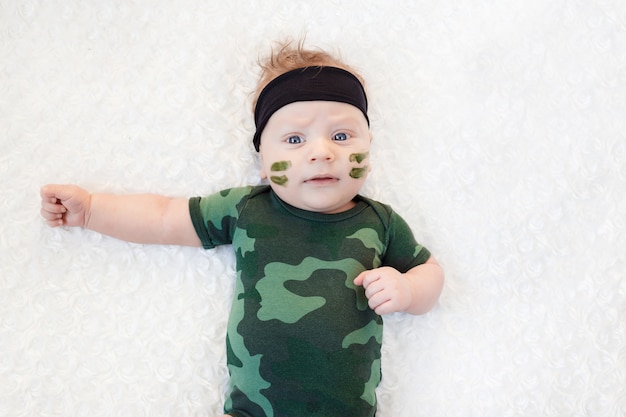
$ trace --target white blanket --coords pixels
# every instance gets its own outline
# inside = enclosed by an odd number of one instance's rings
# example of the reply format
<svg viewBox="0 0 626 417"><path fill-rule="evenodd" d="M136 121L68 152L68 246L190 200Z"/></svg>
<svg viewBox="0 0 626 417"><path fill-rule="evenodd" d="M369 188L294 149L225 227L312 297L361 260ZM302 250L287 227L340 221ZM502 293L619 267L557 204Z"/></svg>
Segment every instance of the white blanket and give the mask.
<svg viewBox="0 0 626 417"><path fill-rule="evenodd" d="M128 244L89 231L47 228L39 215L39 187L47 182L76 183L91 190L126 193L150 192L176 196L204 195L231 186L259 183L257 157L251 146L250 94L257 78L256 58L267 53L273 41L306 35L307 44L337 52L362 72L368 82L373 136L372 172L363 193L392 205L411 224L420 241L431 249L446 271L447 282L438 307L422 317L395 314L385 318L383 382L378 391L379 417L454 416L623 416L626 412L626 4L621 0L558 1L546 0L427 1L287 0L245 1L167 0L154 1L0 0L0 416L214 416L220 413L227 385L223 337L235 277L231 247L212 250Z"/></svg>

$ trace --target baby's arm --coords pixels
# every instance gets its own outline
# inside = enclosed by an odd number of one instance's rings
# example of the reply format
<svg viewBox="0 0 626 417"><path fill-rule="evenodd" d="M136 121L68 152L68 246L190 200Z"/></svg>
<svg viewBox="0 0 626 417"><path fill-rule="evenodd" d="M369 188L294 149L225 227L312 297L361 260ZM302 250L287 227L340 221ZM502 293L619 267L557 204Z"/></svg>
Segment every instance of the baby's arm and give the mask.
<svg viewBox="0 0 626 417"><path fill-rule="evenodd" d="M189 214L188 200L183 198L171 198L150 194L132 195L92 194L81 188L73 185L47 185L41 188L41 213L48 225L54 227L64 225L82 227L120 239L137 243L186 245L191 246L202 246L194 228Z"/></svg>
<svg viewBox="0 0 626 417"><path fill-rule="evenodd" d="M417 315L426 313L434 307L442 291L444 279L443 271L432 255L425 264L416 266L403 274L391 267L384 267L366 271L357 276L354 281L355 285L362 285L365 289L365 293L369 301L369 306L379 315L402 311Z"/></svg>

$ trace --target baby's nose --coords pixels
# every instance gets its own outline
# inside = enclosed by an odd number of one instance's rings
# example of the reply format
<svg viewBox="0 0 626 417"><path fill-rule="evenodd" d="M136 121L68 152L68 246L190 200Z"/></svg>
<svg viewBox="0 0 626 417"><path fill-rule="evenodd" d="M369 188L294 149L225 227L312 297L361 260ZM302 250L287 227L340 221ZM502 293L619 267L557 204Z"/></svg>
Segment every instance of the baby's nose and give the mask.
<svg viewBox="0 0 626 417"><path fill-rule="evenodd" d="M334 153L332 149L331 143L327 140L321 139L317 140L311 141L311 148L309 158L310 162L323 161L331 161L334 157Z"/></svg>

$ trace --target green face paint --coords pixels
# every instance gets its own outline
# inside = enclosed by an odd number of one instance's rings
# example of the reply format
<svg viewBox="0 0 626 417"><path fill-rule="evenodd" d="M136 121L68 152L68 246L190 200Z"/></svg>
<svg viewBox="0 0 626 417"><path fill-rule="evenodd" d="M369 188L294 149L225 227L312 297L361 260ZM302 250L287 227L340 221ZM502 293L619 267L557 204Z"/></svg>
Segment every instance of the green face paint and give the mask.
<svg viewBox="0 0 626 417"><path fill-rule="evenodd" d="M270 179L272 182L278 185L284 186L288 181L288 180L287 176L283 175L281 176L271 176Z"/></svg>
<svg viewBox="0 0 626 417"><path fill-rule="evenodd" d="M269 169L273 172L279 172L288 170L292 165L291 161L279 161L273 163ZM285 186L288 181L287 176L284 175L280 176L270 176L270 180L274 183L281 186Z"/></svg>
<svg viewBox="0 0 626 417"><path fill-rule="evenodd" d="M349 174L351 178L357 179L362 178L368 171L368 167L366 164L366 166L358 168L352 168Z"/></svg>
<svg viewBox="0 0 626 417"><path fill-rule="evenodd" d="M349 156L350 163L351 162L355 162L360 163L369 157L369 152L365 152L363 153L354 153Z"/></svg>
<svg viewBox="0 0 626 417"><path fill-rule="evenodd" d="M363 167L358 167L352 168L349 174L352 178L358 179L363 177L368 171L369 167L367 165ZM369 157L369 152L364 152L362 153L354 153L349 156L349 161L352 162L362 163L366 159Z"/></svg>
<svg viewBox="0 0 626 417"><path fill-rule="evenodd" d="M280 171L284 171L288 170L291 166L292 165L291 161L279 161L274 163L273 163L270 168L271 171L274 172Z"/></svg>

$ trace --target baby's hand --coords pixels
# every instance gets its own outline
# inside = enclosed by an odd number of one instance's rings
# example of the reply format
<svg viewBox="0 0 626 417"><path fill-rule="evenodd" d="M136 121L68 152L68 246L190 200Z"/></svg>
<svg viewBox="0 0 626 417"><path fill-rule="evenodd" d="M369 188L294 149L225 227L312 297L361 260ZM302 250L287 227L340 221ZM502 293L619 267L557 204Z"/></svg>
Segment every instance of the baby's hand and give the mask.
<svg viewBox="0 0 626 417"><path fill-rule="evenodd" d="M91 196L87 191L79 187L72 185L46 185L40 189L41 201L41 214L49 226L54 227L65 225L84 227L86 222L86 216L89 211Z"/></svg>
<svg viewBox="0 0 626 417"><path fill-rule="evenodd" d="M378 314L381 315L395 312L404 311L410 306L412 294L409 282L400 272L393 268L389 267L382 267L376 269L365 271L358 275L353 281L355 285L364 287L369 306Z"/></svg>

